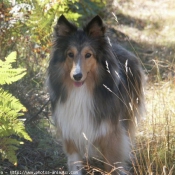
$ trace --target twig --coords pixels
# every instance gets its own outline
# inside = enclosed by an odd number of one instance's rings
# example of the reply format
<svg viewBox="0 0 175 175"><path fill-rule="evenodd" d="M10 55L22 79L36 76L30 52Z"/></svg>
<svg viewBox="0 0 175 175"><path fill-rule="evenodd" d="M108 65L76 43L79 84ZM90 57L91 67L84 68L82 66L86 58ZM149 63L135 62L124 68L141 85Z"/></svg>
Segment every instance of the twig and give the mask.
<svg viewBox="0 0 175 175"><path fill-rule="evenodd" d="M173 175L173 174L174 164L170 170L168 175Z"/></svg>
<svg viewBox="0 0 175 175"><path fill-rule="evenodd" d="M47 106L50 101L50 99L46 101L46 102L35 115L29 118L26 122L27 123L31 122L33 119L37 119L35 118L42 112L45 107L46 106Z"/></svg>

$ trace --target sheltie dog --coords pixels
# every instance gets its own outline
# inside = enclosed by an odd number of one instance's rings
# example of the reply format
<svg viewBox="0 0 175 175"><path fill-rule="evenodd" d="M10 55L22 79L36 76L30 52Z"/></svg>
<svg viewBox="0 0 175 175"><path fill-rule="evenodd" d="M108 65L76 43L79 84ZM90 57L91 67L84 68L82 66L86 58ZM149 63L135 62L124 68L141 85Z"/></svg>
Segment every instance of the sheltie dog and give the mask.
<svg viewBox="0 0 175 175"><path fill-rule="evenodd" d="M83 166L82 162L84 157L95 157L104 161L104 168L106 172L112 172L112 174L123 174L119 171L124 171L131 156L131 144L134 139L135 122L139 120L142 111L143 103L143 80L144 74L138 59L132 54L117 44L112 44L109 40L105 33L105 27L102 20L99 16L95 16L82 30L78 28L61 15L54 29L53 46L50 63L48 69L48 86L52 107L53 117L57 130L57 132L61 134L64 148L68 161L68 167L70 171L81 175Z"/></svg>

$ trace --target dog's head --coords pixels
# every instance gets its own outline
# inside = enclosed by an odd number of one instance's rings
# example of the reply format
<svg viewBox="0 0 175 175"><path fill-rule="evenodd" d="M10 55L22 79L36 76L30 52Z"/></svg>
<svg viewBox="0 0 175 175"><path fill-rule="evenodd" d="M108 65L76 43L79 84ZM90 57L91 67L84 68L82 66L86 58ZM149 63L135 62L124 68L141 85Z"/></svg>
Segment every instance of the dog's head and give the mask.
<svg viewBox="0 0 175 175"><path fill-rule="evenodd" d="M55 28L55 37L59 43L55 46L56 48L54 49L59 49L63 52L61 60L65 63L65 69L70 72L70 77L73 81L75 86L79 87L80 86L85 82L87 78L90 74L96 70L97 59L97 51L101 52L100 51L100 41L99 43L100 38L104 38L105 28L102 19L98 16L94 17L82 30L79 29L65 18L62 14L57 22L57 24Z"/></svg>

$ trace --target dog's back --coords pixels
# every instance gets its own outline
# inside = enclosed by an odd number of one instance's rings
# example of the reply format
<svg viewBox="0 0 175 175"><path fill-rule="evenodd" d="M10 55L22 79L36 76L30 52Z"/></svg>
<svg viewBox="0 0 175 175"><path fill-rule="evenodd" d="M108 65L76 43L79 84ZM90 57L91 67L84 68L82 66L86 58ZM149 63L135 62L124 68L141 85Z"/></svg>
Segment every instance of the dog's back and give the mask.
<svg viewBox="0 0 175 175"><path fill-rule="evenodd" d="M111 168L116 167L125 166L130 157L130 145L134 138L135 121L139 120L143 106L143 72L137 58L132 54L116 44L110 44L104 35L105 33L105 28L100 17L97 16L91 20L83 30L78 29L63 16L61 16L55 28L55 37L53 51L48 71L48 84L53 112L53 117L56 124L57 130L61 133L65 150L68 157L68 166L70 171L76 171L81 175L82 159L85 154L89 157L98 155L106 161L105 168L106 171L111 171ZM113 172L116 174L119 170Z"/></svg>
<svg viewBox="0 0 175 175"><path fill-rule="evenodd" d="M145 109L144 104L144 96L143 87L145 82L144 75L142 68L137 57L120 46L121 45L114 44L113 47L113 51L120 66L120 74L119 74L121 81L120 85L118 86L120 94L120 98L122 99L124 107L122 107L122 113L121 120L123 120L122 124L123 123L126 130L128 130L130 137L134 137L135 130L135 126L140 120L140 119L144 114Z"/></svg>

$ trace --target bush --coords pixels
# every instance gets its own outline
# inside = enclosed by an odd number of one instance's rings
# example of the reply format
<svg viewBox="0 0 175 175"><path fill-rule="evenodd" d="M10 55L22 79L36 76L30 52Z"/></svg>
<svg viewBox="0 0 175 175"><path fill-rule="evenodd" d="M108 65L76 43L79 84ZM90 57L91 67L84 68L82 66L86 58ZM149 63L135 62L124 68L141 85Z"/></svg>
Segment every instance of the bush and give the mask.
<svg viewBox="0 0 175 175"><path fill-rule="evenodd" d="M0 141L1 139L0 146L0 153L2 157L2 159L7 159L15 165L17 164L17 158L15 152L18 148L19 145L23 143L20 138L23 138L31 141L31 140L30 136L26 133L24 124L18 117L23 115L26 110L24 106L20 103L20 101L13 96L2 88L0 86ZM25 69L17 68L12 68L12 62L13 64L16 60L16 52L12 52L5 60L6 61L0 61L0 85L10 84L20 79L26 74Z"/></svg>

